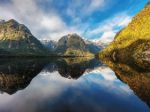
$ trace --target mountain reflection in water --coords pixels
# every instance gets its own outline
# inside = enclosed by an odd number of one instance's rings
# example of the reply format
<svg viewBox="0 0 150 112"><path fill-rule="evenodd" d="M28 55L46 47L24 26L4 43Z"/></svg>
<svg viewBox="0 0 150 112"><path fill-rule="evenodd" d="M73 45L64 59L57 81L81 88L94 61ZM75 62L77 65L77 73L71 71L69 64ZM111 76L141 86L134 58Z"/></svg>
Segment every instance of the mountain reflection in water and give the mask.
<svg viewBox="0 0 150 112"><path fill-rule="evenodd" d="M89 60L78 58L68 58L64 59L61 58L57 59L4 59L0 60L0 92L1 90L0 99L0 112L84 112L82 111L89 112L149 112L150 110L147 105L149 100L148 92L149 94L149 88L147 84L149 84L149 80L148 71L146 77L142 75L142 79L138 78L138 76L131 74L134 70L127 68L127 70L122 69L118 69L118 68L118 64L114 70L114 65L111 67L112 63L107 63L114 71L114 72L108 67L99 61L95 59ZM143 91L139 89L142 88L142 84L144 84ZM133 85L138 85L134 88L131 83L135 83ZM146 82L141 80L145 78ZM139 80L134 80L137 78ZM144 100L147 104L143 102ZM147 93L143 92L146 91Z"/></svg>
<svg viewBox="0 0 150 112"><path fill-rule="evenodd" d="M130 64L130 65L126 63L121 63L109 61L108 60L104 62L108 65L109 65L110 69L111 67L112 69L115 73L118 78L119 79L129 85L132 90L134 91L137 96L138 96L149 105L150 108L150 69L148 67L144 69L139 67L138 65L134 64L135 65Z"/></svg>
<svg viewBox="0 0 150 112"><path fill-rule="evenodd" d="M84 73L86 69L91 69L95 67L95 66L99 66L101 63L96 61L95 59L88 61L84 61L80 63L71 64L65 60L69 60L67 59L45 59L36 58L34 59L30 59L24 58L26 59L4 59L0 60L0 90L9 93L7 94L12 94L16 92L17 90L24 89L29 84L32 79L44 69L45 72L51 72L58 71L61 76L68 78L75 78L75 79L79 77Z"/></svg>

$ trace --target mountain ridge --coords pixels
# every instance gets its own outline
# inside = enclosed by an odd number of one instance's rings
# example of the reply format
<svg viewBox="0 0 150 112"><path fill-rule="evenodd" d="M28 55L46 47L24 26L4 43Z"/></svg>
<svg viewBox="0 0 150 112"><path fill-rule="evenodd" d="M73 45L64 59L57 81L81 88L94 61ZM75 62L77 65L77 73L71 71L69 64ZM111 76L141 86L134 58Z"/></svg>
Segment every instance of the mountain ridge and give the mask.
<svg viewBox="0 0 150 112"><path fill-rule="evenodd" d="M10 53L9 56L34 56L32 55L41 56L46 54L44 53L48 53L48 50L43 46L39 40L34 37L28 28L24 25L17 22L16 20L12 19L10 20L1 22L0 27L0 49L1 49L5 51Z"/></svg>
<svg viewBox="0 0 150 112"><path fill-rule="evenodd" d="M150 64L150 57L149 59L150 53L150 12L150 3L148 3L143 10L140 11L132 20L127 27L123 29L119 32L118 33L115 38L113 42L101 52L98 55L99 58L109 58L113 60L114 61L125 60L132 59L136 61L141 67L141 65L145 66L146 63L148 63ZM145 59L147 59L147 60L145 64Z"/></svg>
<svg viewBox="0 0 150 112"><path fill-rule="evenodd" d="M58 41L59 42L49 41L41 41L34 37L31 32L24 24L20 24L20 23L13 19L11 19L7 21L4 20L0 20L0 56L55 56L94 56L94 54L100 51L103 47L100 46L90 41L84 40L82 37L75 33L69 34L61 37Z"/></svg>
<svg viewBox="0 0 150 112"><path fill-rule="evenodd" d="M71 34L68 34L61 37L58 41L48 40L40 40L43 45L44 45L50 49L50 50L55 52L55 51L62 54L66 52L64 51L67 51L67 49L80 50L85 51L89 51L91 53L95 54L97 53L104 48L104 46L100 44L98 44L95 42L93 42L89 40L83 39L82 37L75 33ZM76 43L74 42L77 41ZM70 39L72 40L69 40Z"/></svg>

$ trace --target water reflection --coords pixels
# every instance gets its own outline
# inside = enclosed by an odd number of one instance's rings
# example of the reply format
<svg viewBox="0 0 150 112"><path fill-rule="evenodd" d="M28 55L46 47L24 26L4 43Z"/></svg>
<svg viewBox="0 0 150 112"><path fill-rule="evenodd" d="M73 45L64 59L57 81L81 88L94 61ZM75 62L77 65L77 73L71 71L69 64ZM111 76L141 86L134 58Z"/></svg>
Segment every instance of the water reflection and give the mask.
<svg viewBox="0 0 150 112"><path fill-rule="evenodd" d="M3 62L0 67L1 72L7 79L8 74L12 74L12 76L16 74L17 79L22 82L27 82L28 86L21 91L17 85L13 87L18 87L15 91L18 91L11 95L8 94L7 87L0 90L4 92L0 96L0 112L84 112L82 111L89 112L149 112L150 110L148 106L138 97L134 93L130 88L130 87L121 81L110 68L104 65L96 59L88 60L88 61L76 59L68 59L49 59L41 60L37 59L30 61L25 60L24 62L16 61L8 61L9 63ZM9 68L16 68L15 71L17 72L12 72ZM23 80L22 76L26 74L27 75L23 77L28 77ZM32 74L34 74L33 77L29 77ZM15 62L15 65L10 62ZM36 70L31 69L35 67ZM22 83L16 83L19 85ZM79 62L74 61L78 60ZM22 63L28 64L26 65ZM29 81L26 79L30 79ZM11 85L12 83L8 84Z"/></svg>
<svg viewBox="0 0 150 112"><path fill-rule="evenodd" d="M12 94L16 92L17 90L24 89L31 81L43 68L48 62L46 60L34 59L18 59L14 58L12 59L0 59L0 91L3 92L7 92L8 94Z"/></svg>
<svg viewBox="0 0 150 112"><path fill-rule="evenodd" d="M58 59L50 63L44 70L45 71L51 72L58 71L61 76L71 79L72 77L72 79L76 79L80 77L87 69L90 70L94 69L94 68L102 65L103 64L99 61L95 59L93 59L86 61L85 60L83 61L79 58L67 58L63 59ZM77 60L77 64L76 62Z"/></svg>
<svg viewBox="0 0 150 112"><path fill-rule="evenodd" d="M121 80L130 86L130 88L134 91L137 96L138 96L150 106L150 85L149 87L150 83L150 72L149 68L140 69L138 65L137 67L135 63L134 65L132 64L123 63L108 61L108 60L104 62L111 67L113 71L115 71L116 76Z"/></svg>
<svg viewBox="0 0 150 112"><path fill-rule="evenodd" d="M0 91L2 92L6 92L9 94L13 94L17 91L25 88L29 85L32 79L43 70L44 71L52 72L57 71L64 77L69 78L77 78L81 76L85 71L87 69L94 68L92 67L98 66L102 63L98 62L94 59L87 61L82 61L81 63L77 63L73 64L67 63L67 59L55 59L57 58L49 59L43 59L37 58L31 59L27 58L21 59L14 58L12 59L1 59L0 62ZM93 63L96 61L98 63ZM74 60L76 60L75 58Z"/></svg>

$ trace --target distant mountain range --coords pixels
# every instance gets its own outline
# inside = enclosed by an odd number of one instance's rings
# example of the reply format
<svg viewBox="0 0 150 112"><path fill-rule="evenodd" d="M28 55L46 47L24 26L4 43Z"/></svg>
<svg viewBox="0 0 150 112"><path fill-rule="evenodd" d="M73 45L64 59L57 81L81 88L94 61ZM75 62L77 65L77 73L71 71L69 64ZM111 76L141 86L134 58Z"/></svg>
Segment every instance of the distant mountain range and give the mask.
<svg viewBox="0 0 150 112"><path fill-rule="evenodd" d="M50 40L51 41L45 40L40 41L34 37L28 28L24 25L17 22L16 20L12 19L8 21L2 20L0 20L0 56L49 56L53 55L62 56L91 56L94 54L99 52L103 47L92 42L82 39L79 35L75 34L69 34L65 36L64 36L57 42Z"/></svg>
<svg viewBox="0 0 150 112"><path fill-rule="evenodd" d="M47 48L51 51L55 51L57 46L57 42L52 40L40 40L41 43Z"/></svg>
<svg viewBox="0 0 150 112"><path fill-rule="evenodd" d="M85 39L86 47L90 52L95 54L99 52L104 48L105 48L105 44L104 44L101 42L102 43L98 42L94 42L87 40L86 41Z"/></svg>
<svg viewBox="0 0 150 112"><path fill-rule="evenodd" d="M97 44L91 41L82 39L82 37L81 37L77 34L73 33L75 34L69 34L64 36L58 40L58 42L50 40L51 41L45 40L41 40L42 44L46 47L50 49L49 50L59 54L61 55L66 53L69 52L77 50L82 54L89 52L90 53L95 54L97 53L104 48L104 46Z"/></svg>

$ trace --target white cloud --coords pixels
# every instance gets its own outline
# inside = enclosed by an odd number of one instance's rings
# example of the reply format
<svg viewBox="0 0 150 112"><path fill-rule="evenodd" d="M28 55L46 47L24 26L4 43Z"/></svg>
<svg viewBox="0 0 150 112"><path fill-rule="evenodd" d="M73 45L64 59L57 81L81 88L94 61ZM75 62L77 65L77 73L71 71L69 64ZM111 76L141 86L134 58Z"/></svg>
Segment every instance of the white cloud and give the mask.
<svg viewBox="0 0 150 112"><path fill-rule="evenodd" d="M92 0L91 3L90 7L93 9L95 9L99 7L104 5L105 3L105 1L103 0Z"/></svg>
<svg viewBox="0 0 150 112"><path fill-rule="evenodd" d="M86 16L92 14L92 12L99 10L99 11L102 10L106 9L108 8L107 3L111 0L75 0L77 1L71 0L73 1L69 0L71 1L67 8L66 12L68 16L72 17L74 20L74 18L78 18L79 15Z"/></svg>
<svg viewBox="0 0 150 112"><path fill-rule="evenodd" d="M85 11L83 12L90 13L100 8L103 8L106 4L106 0L91 0L89 6L85 8L87 9L83 10Z"/></svg>
<svg viewBox="0 0 150 112"><path fill-rule="evenodd" d="M113 31L108 31L104 32L100 39L100 41L102 41L104 43L110 43L113 39L114 36L115 38L116 32L112 30Z"/></svg>
<svg viewBox="0 0 150 112"><path fill-rule="evenodd" d="M13 18L20 22L21 23L25 24L37 38L41 39L46 38L44 39L49 39L58 40L62 36L67 34L70 32L75 32L77 31L73 28L69 28L59 15L55 12L53 10L48 13L43 12L41 8L38 5L36 0L26 0L22 1L18 0L11 0L11 3L7 4L0 4L0 11L1 9L0 17L3 17L1 19L9 20L9 19Z"/></svg>
<svg viewBox="0 0 150 112"><path fill-rule="evenodd" d="M41 23L42 26L50 30L51 31L59 31L63 29L61 28L66 28L66 26L64 22L57 16L52 16L50 17L43 17Z"/></svg>
<svg viewBox="0 0 150 112"><path fill-rule="evenodd" d="M113 17L106 20L98 24L96 28L91 30L89 33L89 37L90 36L92 37L93 35L96 36L101 34L101 36L95 38L97 38L97 41L103 41L104 43L111 42L114 38L117 32L122 28L126 27L132 19L132 17L126 13L124 12L119 14L118 14Z"/></svg>
<svg viewBox="0 0 150 112"><path fill-rule="evenodd" d="M95 73L100 75L106 80L112 81L112 82L117 80L117 78L114 72L109 68L104 66L99 66L101 67L98 67L91 71L90 72L88 71L85 72L84 75L87 75L91 73Z"/></svg>
<svg viewBox="0 0 150 112"><path fill-rule="evenodd" d="M126 16L123 20L120 20L119 26L127 26L131 21L131 17L130 16Z"/></svg>
<svg viewBox="0 0 150 112"><path fill-rule="evenodd" d="M52 9L50 10L46 13L39 7L36 0L26 0L22 1L18 0L10 0L12 1L8 4L0 4L0 11L1 9L0 17L2 17L2 19L8 20L12 18L13 18L20 22L21 23L25 24L37 38L42 39L48 39L57 40L62 37L62 36L73 32L81 34L81 32L85 32L83 31L81 31L77 28L81 27L77 25L81 22L81 21L79 17L76 17L76 14L79 14L77 10L75 10L81 8L79 7L84 7L80 10L82 10L82 13L91 13L97 9L98 8L102 7L104 4L104 0L89 0L88 2L86 1L77 0L73 3L69 4L68 10L67 13L73 17L73 25L71 26L66 25L65 21Z"/></svg>
<svg viewBox="0 0 150 112"><path fill-rule="evenodd" d="M38 6L37 1L39 1L44 2L41 0L23 0L25 1L17 0L10 0L12 1L8 4L0 4L0 8L1 12L0 15L0 19L4 19L7 20L13 18L20 22L24 24L30 29L34 36L38 38L39 39L49 39L56 40L60 39L63 35L74 32L77 33L82 36L92 37L101 33L102 35L102 39L105 41L111 41L113 38L116 32L114 29L115 26L119 26L123 27L127 25L131 19L130 15L125 14L121 14L117 15L98 24L96 28L86 31L87 29L92 27L90 23L84 23L81 19L81 15L83 16L87 14L91 14L93 12L97 10L102 10L107 7L106 5L109 0L81 0L72 1L69 5L65 5L67 6L66 10L64 9L68 15L72 17L71 25L67 25L66 23L57 11L56 11L50 7L48 12L47 13L45 12ZM88 35L84 35L84 32L88 33L86 34ZM99 38L101 37L97 37L95 38ZM49 3L53 1L51 0L51 1Z"/></svg>

